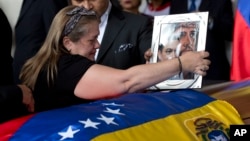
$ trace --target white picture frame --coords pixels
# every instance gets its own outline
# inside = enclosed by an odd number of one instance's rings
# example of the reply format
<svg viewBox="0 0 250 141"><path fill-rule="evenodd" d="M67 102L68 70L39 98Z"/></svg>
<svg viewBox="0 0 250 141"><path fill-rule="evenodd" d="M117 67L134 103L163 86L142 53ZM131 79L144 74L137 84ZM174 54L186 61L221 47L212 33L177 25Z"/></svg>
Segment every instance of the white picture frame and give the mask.
<svg viewBox="0 0 250 141"><path fill-rule="evenodd" d="M194 13L176 14L172 15L156 16L154 18L154 23L151 50L154 53L149 63L155 63L165 59L169 59L181 56L181 52L188 51L186 50L200 51L205 50L206 38L208 18L208 12L196 12ZM202 88L202 76L192 73L190 74L182 74L174 76L171 78L155 85L149 88L151 90L174 89L191 88Z"/></svg>

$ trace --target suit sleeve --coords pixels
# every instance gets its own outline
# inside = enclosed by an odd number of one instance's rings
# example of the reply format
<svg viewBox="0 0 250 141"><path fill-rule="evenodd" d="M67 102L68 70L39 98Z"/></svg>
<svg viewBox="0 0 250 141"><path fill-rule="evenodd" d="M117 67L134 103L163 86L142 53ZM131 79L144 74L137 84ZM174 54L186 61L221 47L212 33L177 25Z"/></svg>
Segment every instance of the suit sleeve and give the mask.
<svg viewBox="0 0 250 141"><path fill-rule="evenodd" d="M153 21L149 18L145 18L147 19L143 22L142 27L140 31L139 44L140 54L140 58L144 59L142 60L141 61L141 62L145 62L144 54L145 52L146 51L151 48L152 37L153 27Z"/></svg>
<svg viewBox="0 0 250 141"><path fill-rule="evenodd" d="M7 86L0 86L0 106L6 105L6 104L10 105L8 104L18 103L22 103L22 92L20 88L18 86L14 85L9 85Z"/></svg>
<svg viewBox="0 0 250 141"><path fill-rule="evenodd" d="M46 31L48 33L51 23L52 23L53 19L58 12L63 8L66 6L67 6L67 0L60 0L60 3L59 0L42 0L41 3L42 1L44 6L43 13L43 19Z"/></svg>

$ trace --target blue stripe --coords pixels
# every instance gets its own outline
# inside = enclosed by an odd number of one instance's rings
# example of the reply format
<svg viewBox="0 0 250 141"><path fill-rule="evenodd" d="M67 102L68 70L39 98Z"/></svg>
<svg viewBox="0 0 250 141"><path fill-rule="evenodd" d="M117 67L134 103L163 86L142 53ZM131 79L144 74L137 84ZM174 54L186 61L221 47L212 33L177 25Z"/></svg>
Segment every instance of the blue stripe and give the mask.
<svg viewBox="0 0 250 141"><path fill-rule="evenodd" d="M249 28L250 28L250 0L238 0L238 9L242 16L245 20Z"/></svg>
<svg viewBox="0 0 250 141"><path fill-rule="evenodd" d="M36 115L20 128L11 139L11 141L15 141L50 140L58 140L62 138L59 136L58 132L65 132L70 125L73 130L81 130L74 135L74 140L84 140L88 141L97 136L101 134L118 130L126 128L145 123L146 122L165 117L174 114L182 113L195 108L200 107L216 99L210 97L205 94L192 90L187 89L185 90L177 90L169 93L165 92L158 92L143 94L129 94L121 96L121 97L108 100L102 100L98 101L88 104L83 104L60 109L53 110L36 114ZM91 121L100 122L101 124L97 125L98 129L92 128L84 128L84 125L79 122L79 120L86 120L88 117ZM118 124L112 124L108 125L104 122L97 119L101 114L110 117L115 117L114 122ZM126 115L117 115L110 113L103 112L106 108L115 109L120 109L120 112ZM124 104L124 106L103 105L103 103L114 103L119 104Z"/></svg>

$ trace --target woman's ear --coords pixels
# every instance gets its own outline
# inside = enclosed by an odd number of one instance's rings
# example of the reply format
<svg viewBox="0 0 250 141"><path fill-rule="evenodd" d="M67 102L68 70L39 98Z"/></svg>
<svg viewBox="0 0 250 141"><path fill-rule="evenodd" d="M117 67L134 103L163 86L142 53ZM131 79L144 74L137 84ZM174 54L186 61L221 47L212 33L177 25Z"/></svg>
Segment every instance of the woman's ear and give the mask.
<svg viewBox="0 0 250 141"><path fill-rule="evenodd" d="M71 47L72 49L71 45L72 47L72 41L68 38L70 37L65 36L63 39L63 44L65 48L69 51L71 51Z"/></svg>

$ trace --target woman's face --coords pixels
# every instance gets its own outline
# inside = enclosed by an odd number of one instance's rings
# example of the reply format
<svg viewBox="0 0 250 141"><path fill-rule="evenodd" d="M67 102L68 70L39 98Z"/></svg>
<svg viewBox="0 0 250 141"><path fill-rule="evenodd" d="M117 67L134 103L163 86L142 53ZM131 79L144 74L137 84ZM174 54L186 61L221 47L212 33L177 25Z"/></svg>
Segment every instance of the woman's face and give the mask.
<svg viewBox="0 0 250 141"><path fill-rule="evenodd" d="M70 41L70 46L69 46L66 48L71 51L69 52L72 54L77 54L85 57L93 61L95 60L94 56L95 58L96 49L100 47L100 45L97 39L97 38L99 34L99 22L95 21L93 21L86 25L84 26L88 26L88 32L83 36L76 42L74 42Z"/></svg>
<svg viewBox="0 0 250 141"><path fill-rule="evenodd" d="M136 8L139 8L141 1L142 0L119 0L120 2L120 4L124 10L128 10Z"/></svg>

